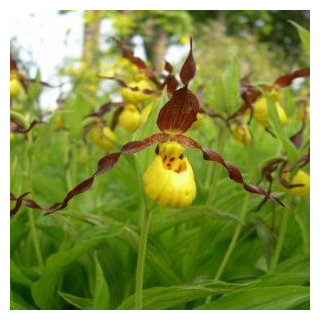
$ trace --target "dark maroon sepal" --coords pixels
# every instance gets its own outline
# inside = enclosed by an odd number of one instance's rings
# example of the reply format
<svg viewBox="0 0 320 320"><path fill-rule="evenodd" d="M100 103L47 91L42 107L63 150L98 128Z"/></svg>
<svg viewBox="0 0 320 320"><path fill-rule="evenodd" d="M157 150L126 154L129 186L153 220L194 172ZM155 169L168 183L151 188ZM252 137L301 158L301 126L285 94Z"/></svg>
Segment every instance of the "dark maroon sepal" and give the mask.
<svg viewBox="0 0 320 320"><path fill-rule="evenodd" d="M166 104L162 108L159 113L157 121L158 126L161 131L166 132L182 133L188 130L191 126L197 119L197 114L200 108L199 102L196 96L185 86L184 87L174 92L172 96Z"/></svg>

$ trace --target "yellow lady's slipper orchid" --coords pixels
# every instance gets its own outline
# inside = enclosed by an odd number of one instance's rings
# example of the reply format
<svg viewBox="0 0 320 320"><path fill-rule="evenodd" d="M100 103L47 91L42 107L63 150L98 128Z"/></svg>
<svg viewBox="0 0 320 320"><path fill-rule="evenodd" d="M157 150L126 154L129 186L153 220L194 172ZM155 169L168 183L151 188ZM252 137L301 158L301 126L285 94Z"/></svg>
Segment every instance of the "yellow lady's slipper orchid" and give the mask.
<svg viewBox="0 0 320 320"><path fill-rule="evenodd" d="M122 88L122 94L124 101L131 103L138 103L144 101L150 97L150 95L147 95L141 91L147 89L151 90L151 86L150 85L147 81L143 80L142 80L138 82L131 82L127 85L132 88L136 87L140 90L135 91L130 89L131 88Z"/></svg>
<svg viewBox="0 0 320 320"><path fill-rule="evenodd" d="M132 79L132 74L139 72L139 68L127 59L125 58L121 58L119 62L119 63L122 67L122 70L120 71L121 73L123 69L124 70L126 70L131 76Z"/></svg>
<svg viewBox="0 0 320 320"><path fill-rule="evenodd" d="M92 128L92 139L95 144L100 147L106 150L109 150L113 146L113 142L117 141L117 138L114 132L108 127L104 127L102 131L99 126L100 125L97 125Z"/></svg>
<svg viewBox="0 0 320 320"><path fill-rule="evenodd" d="M303 186L299 186L291 188L286 188L282 185L280 183L280 188L282 191L289 192L291 195L299 197L309 195L310 193L310 176L305 171L301 170L300 169L294 177L293 177L291 181L290 180L290 173L288 172L282 174L282 178L283 178L288 181L290 181L290 184L296 185L297 184L303 184Z"/></svg>
<svg viewBox="0 0 320 320"><path fill-rule="evenodd" d="M174 208L185 207L192 203L196 195L196 186L193 171L190 164L183 154L184 148L176 142L167 142L160 145L159 149L159 153L154 161L150 164L143 177L144 184L147 195L161 206Z"/></svg>
<svg viewBox="0 0 320 320"><path fill-rule="evenodd" d="M253 114L254 118L266 128L270 128L270 123L268 117L268 107L267 102L265 98L260 98L253 104L254 112ZM284 125L288 122L288 119L286 114L284 110L276 100L275 102L279 119L281 124Z"/></svg>
<svg viewBox="0 0 320 320"><path fill-rule="evenodd" d="M130 132L133 132L139 127L141 119L141 116L138 110L135 105L131 104L129 104L124 107L124 109L121 113L118 120L118 124L125 129Z"/></svg>
<svg viewBox="0 0 320 320"><path fill-rule="evenodd" d="M148 78L144 72L139 71L135 73L134 78L135 81L148 81Z"/></svg>
<svg viewBox="0 0 320 320"><path fill-rule="evenodd" d="M16 78L14 77L10 79L10 98L13 98L18 96L23 90L23 88L21 82Z"/></svg>
<svg viewBox="0 0 320 320"><path fill-rule="evenodd" d="M247 125L243 123L234 123L231 125L231 129L234 139L239 142L243 144L247 144L250 143L251 139L251 135L249 129Z"/></svg>
<svg viewBox="0 0 320 320"><path fill-rule="evenodd" d="M305 196L310 194L310 178L309 174L308 174L302 170L299 170L292 180L292 184L303 184L304 186L297 187L293 188L290 190L293 196Z"/></svg>

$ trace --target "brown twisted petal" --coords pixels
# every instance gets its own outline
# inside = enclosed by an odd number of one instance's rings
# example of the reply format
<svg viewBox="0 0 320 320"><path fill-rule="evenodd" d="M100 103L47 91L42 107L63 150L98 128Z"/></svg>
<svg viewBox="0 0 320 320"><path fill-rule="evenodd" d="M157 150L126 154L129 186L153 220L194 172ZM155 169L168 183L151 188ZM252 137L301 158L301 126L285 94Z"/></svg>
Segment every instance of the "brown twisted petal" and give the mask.
<svg viewBox="0 0 320 320"><path fill-rule="evenodd" d="M168 135L163 133L157 133L143 140L139 141L134 141L127 144L122 147L121 152L109 154L101 158L98 162L97 170L92 176L85 180L80 183L70 191L68 192L66 196L61 203L57 203L50 207L52 208L46 212L45 215L51 214L59 210L63 209L67 207L69 201L76 196L89 190L93 184L96 177L113 168L113 167L118 161L122 153L135 153L140 151L152 145L152 144L164 142L168 139Z"/></svg>
<svg viewBox="0 0 320 320"><path fill-rule="evenodd" d="M56 203L44 214L46 215L51 214L59 210L66 208L70 200L76 196L89 190L93 184L95 177L111 169L118 161L120 157L121 153L112 153L114 154L109 154L101 158L98 163L98 167L95 173L91 176L85 180L81 182L71 190L67 194L61 203Z"/></svg>
<svg viewBox="0 0 320 320"><path fill-rule="evenodd" d="M128 88L128 86L125 81L122 80L114 77L108 77L100 76L99 74L99 78L103 79L114 80L119 86L124 88ZM131 88L132 90L135 88Z"/></svg>
<svg viewBox="0 0 320 320"><path fill-rule="evenodd" d="M275 80L274 85L280 87L285 87L291 85L292 81L298 78L302 78L309 77L310 75L310 67L306 67L308 68L303 68L295 71L292 73L284 75Z"/></svg>
<svg viewBox="0 0 320 320"><path fill-rule="evenodd" d="M281 167L279 173L279 181L281 185L288 189L304 186L304 184L292 184L284 178L283 179L283 174L288 171L285 170L286 166L287 166L287 162L284 162Z"/></svg>
<svg viewBox="0 0 320 320"><path fill-rule="evenodd" d="M241 85L240 88L240 95L244 103L236 112L227 118L227 122L231 121L233 119L239 115L244 114L249 108L250 112L250 117L248 121L249 124L251 120L253 115L253 108L252 104L258 99L261 94L261 91L251 85Z"/></svg>
<svg viewBox="0 0 320 320"><path fill-rule="evenodd" d="M134 51L123 43L122 41L113 37L111 37L122 51L123 57L127 59L131 62L138 67L139 70L144 72L145 76L149 78L160 90L161 86L161 83L159 82L158 75L152 70L147 68L147 64L141 59L137 57L134 56Z"/></svg>
<svg viewBox="0 0 320 320"><path fill-rule="evenodd" d="M186 87L189 83L194 77L196 73L196 65L192 52L192 38L190 38L190 49L189 54L181 69L180 74L180 78L182 82Z"/></svg>
<svg viewBox="0 0 320 320"><path fill-rule="evenodd" d="M61 203L57 203L52 206L45 214L46 215L51 214L59 210L63 209L67 207L69 201L76 196L89 190L93 184L96 177L113 168L113 167L118 161L122 153L128 153L126 154L134 153L138 152L156 143L162 143L168 139L168 135L163 133L157 133L143 140L139 141L134 141L127 144L123 146L120 152L109 154L101 158L98 162L97 170L92 176L85 180L80 183L70 191L68 192L66 196Z"/></svg>
<svg viewBox="0 0 320 320"><path fill-rule="evenodd" d="M24 125L20 120L13 116L10 116L10 131L15 132L19 132L21 130L25 130L25 126Z"/></svg>
<svg viewBox="0 0 320 320"><path fill-rule="evenodd" d="M38 203L31 199L24 199L25 196L31 192L27 192L17 198L15 197L13 193L10 193L10 201L12 201L16 202L16 203L15 207L11 210L10 211L10 217L12 218L19 210L22 204L30 208L35 209L39 209L43 211L48 211L52 210L60 205L59 203L56 203L51 206L48 208L43 207L38 204Z"/></svg>
<svg viewBox="0 0 320 320"><path fill-rule="evenodd" d="M165 77L165 80L162 86L164 88L166 85L167 87L167 91L171 94L173 94L175 92L179 85L179 83L176 78L173 74L169 74L169 75Z"/></svg>
<svg viewBox="0 0 320 320"><path fill-rule="evenodd" d="M85 116L84 115L84 120L85 118L94 117L100 117L104 115L106 113L110 111L112 107L120 107L124 106L124 103L122 102L117 102L109 101L99 107L99 109L97 112L93 112Z"/></svg>
<svg viewBox="0 0 320 320"><path fill-rule="evenodd" d="M204 149L199 143L192 139L181 135L174 136L174 140L190 148L198 149L198 150L202 151L203 157L204 160L217 162L227 170L229 174L229 178L237 183L242 185L244 189L251 193L259 194L264 196L271 200L275 203L280 205L286 207L284 203L280 200L271 194L266 190L258 186L247 184L244 180L240 171L240 170L233 165L226 162L221 155L216 152L212 150Z"/></svg>
<svg viewBox="0 0 320 320"><path fill-rule="evenodd" d="M301 187L305 185L303 184L290 184L287 180L283 178L282 174L280 171L279 177L279 181L283 187L285 187L287 189L295 188L297 187Z"/></svg>
<svg viewBox="0 0 320 320"><path fill-rule="evenodd" d="M45 122L41 120L33 120L29 126L30 127L25 128L25 127L21 121L17 119L13 116L10 116L10 123L13 125L10 130L11 130L11 132L24 134L24 135L28 133L35 125L40 124L44 124Z"/></svg>
<svg viewBox="0 0 320 320"><path fill-rule="evenodd" d="M286 161L284 158L276 158L271 160L262 168L261 173L261 178L260 182L264 177L269 183L272 183L273 180L272 175L273 172L278 169L278 167Z"/></svg>
<svg viewBox="0 0 320 320"><path fill-rule="evenodd" d="M296 168L301 168L308 164L310 161L310 148L307 154L303 155L296 160L292 165L292 166L288 168L285 167L280 170L284 173L290 172Z"/></svg>
<svg viewBox="0 0 320 320"><path fill-rule="evenodd" d="M122 41L114 37L111 37L122 51L123 57L127 58L130 61L140 69L145 69L147 68L146 64L143 60L139 58L134 56L134 51L123 43Z"/></svg>
<svg viewBox="0 0 320 320"><path fill-rule="evenodd" d="M306 126L305 124L305 120L303 118L302 123L302 124L300 128L295 134L290 137L291 142L294 144L297 149L299 149L302 144L303 140L303 132Z"/></svg>
<svg viewBox="0 0 320 320"><path fill-rule="evenodd" d="M126 144L122 147L121 152L123 153L130 154L139 152L152 145L156 143L162 143L168 140L169 139L169 135L165 133L161 132L155 134L140 141L133 141Z"/></svg>
<svg viewBox="0 0 320 320"><path fill-rule="evenodd" d="M128 86L125 81L122 80L114 77L106 77L98 76L103 79L114 80L117 84L123 88L127 88L133 91L140 91L144 93L144 94L155 95L159 95L162 93L158 90L154 90L146 89L140 90L138 86L132 87Z"/></svg>
<svg viewBox="0 0 320 320"><path fill-rule="evenodd" d="M87 136L94 125L96 125L96 122L92 122L84 126L83 131L82 138L84 143L86 144L88 143L87 140Z"/></svg>
<svg viewBox="0 0 320 320"><path fill-rule="evenodd" d="M158 89L162 89L162 85L159 79L159 76L153 71L149 69L144 69L143 71L144 75L148 78L156 85Z"/></svg>
<svg viewBox="0 0 320 320"><path fill-rule="evenodd" d="M167 61L165 59L165 63L164 70L167 71L170 75L173 71L173 68L171 64Z"/></svg>
<svg viewBox="0 0 320 320"><path fill-rule="evenodd" d="M12 218L19 210L23 202L23 198L28 194L30 193L28 192L23 194L17 198L11 193L10 194L10 201L15 201L15 205L10 211L10 217Z"/></svg>
<svg viewBox="0 0 320 320"><path fill-rule="evenodd" d="M200 108L198 99L185 85L184 87L174 92L172 96L169 100L161 109L158 116L157 123L158 126L161 131L166 132L182 133L188 130L196 119L197 114Z"/></svg>
<svg viewBox="0 0 320 320"><path fill-rule="evenodd" d="M119 107L114 113L111 121L110 128L113 131L116 127L117 126L120 115L124 109L124 107Z"/></svg>

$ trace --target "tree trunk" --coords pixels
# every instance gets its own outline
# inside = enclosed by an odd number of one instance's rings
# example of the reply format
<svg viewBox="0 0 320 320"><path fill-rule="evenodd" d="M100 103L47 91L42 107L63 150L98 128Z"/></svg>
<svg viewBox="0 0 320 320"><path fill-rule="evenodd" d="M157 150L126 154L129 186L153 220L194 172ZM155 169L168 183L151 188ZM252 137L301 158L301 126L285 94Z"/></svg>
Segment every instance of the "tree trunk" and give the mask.
<svg viewBox="0 0 320 320"><path fill-rule="evenodd" d="M100 28L102 17L103 11L99 10L86 10L84 14L84 26L83 41L83 45L82 60L86 63L89 68L95 70L93 71L98 71L99 65L99 46Z"/></svg>
<svg viewBox="0 0 320 320"><path fill-rule="evenodd" d="M152 30L154 31L154 35L149 38L150 40L145 42L145 47L147 59L150 60L155 71L160 72L163 70L164 62L164 58L167 46L167 36L166 34L163 30L159 29L155 29L157 30Z"/></svg>
<svg viewBox="0 0 320 320"><path fill-rule="evenodd" d="M84 13L84 27L83 36L82 57L82 61L84 65L85 70L88 74L97 75L99 72L99 66L100 50L99 46L100 34L100 27L103 15L103 11L99 10L86 10ZM83 85L83 91L89 104L94 104L99 84L99 78L96 76L92 76L89 81L87 78Z"/></svg>

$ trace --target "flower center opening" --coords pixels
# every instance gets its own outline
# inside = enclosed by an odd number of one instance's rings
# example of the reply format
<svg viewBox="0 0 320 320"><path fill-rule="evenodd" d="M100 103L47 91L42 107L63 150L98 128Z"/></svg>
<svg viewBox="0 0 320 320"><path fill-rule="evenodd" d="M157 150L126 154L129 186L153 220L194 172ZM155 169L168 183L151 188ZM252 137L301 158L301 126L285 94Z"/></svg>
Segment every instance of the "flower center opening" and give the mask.
<svg viewBox="0 0 320 320"><path fill-rule="evenodd" d="M182 146L175 142L167 142L161 145L160 144L159 152L159 156L160 156L162 160L163 166L165 169L173 171L177 173L181 173L187 170L187 163L185 158L184 158Z"/></svg>

